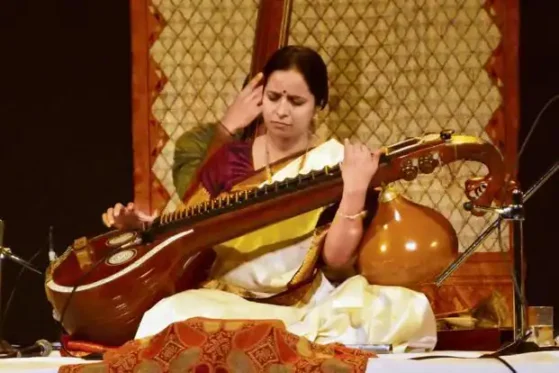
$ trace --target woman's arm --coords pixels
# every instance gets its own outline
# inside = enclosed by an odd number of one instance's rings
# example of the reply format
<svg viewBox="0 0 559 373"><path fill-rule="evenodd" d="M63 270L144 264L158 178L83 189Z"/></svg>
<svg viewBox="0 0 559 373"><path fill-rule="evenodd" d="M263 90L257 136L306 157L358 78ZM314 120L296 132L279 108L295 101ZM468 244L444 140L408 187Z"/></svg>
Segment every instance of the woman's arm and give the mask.
<svg viewBox="0 0 559 373"><path fill-rule="evenodd" d="M174 163L172 167L173 181L178 194L182 199L197 186L198 182L199 171L210 158L214 151L220 148L228 142L233 140L237 137L236 132L248 125L261 114L262 88L259 84L262 78L262 74L257 74L237 96L220 122L197 127L181 136L175 144ZM117 203L114 207L110 207L102 216L103 223L109 227L115 226L120 229L141 227L145 223L151 223L157 214L151 216L139 211L133 203L125 205Z"/></svg>
<svg viewBox="0 0 559 373"><path fill-rule="evenodd" d="M203 168L205 163L217 149L229 142L239 138L239 130L243 129L261 114L262 86L258 86L262 78L262 74L257 74L237 96L228 109L221 121L217 123L199 126L183 134L177 141L175 147L173 170L173 181L178 195L183 199L189 190L195 188L197 181L197 171Z"/></svg>
<svg viewBox="0 0 559 373"><path fill-rule="evenodd" d="M340 205L333 221L328 231L323 251L323 259L328 266L337 269L343 268L349 264L355 252L362 237L363 231L363 218L365 213L364 208L366 191L346 191L344 190Z"/></svg>
<svg viewBox="0 0 559 373"><path fill-rule="evenodd" d="M349 264L354 256L363 235L363 219L366 213L365 208L365 202L370 182L377 170L379 161L380 151L371 153L366 146L359 144L351 144L346 139L344 153L344 160L342 164L342 175L344 183L342 198L334 219L328 231L323 250L323 258L327 266L336 269L344 268Z"/></svg>

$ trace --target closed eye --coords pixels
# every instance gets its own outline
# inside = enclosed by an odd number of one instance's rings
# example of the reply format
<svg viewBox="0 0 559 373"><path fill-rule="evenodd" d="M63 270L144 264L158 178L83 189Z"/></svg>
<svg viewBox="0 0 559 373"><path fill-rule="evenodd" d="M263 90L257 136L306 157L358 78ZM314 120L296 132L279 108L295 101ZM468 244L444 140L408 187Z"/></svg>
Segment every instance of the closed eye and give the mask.
<svg viewBox="0 0 559 373"><path fill-rule="evenodd" d="M289 97L291 102L296 106L298 106L302 105L306 103L306 100L302 98L296 97Z"/></svg>
<svg viewBox="0 0 559 373"><path fill-rule="evenodd" d="M294 105L299 106L304 104L308 101L304 98L299 96L293 95L287 95L288 100ZM280 93L272 91L267 91L267 96L270 101L276 101L280 99L282 95Z"/></svg>
<svg viewBox="0 0 559 373"><path fill-rule="evenodd" d="M267 94L268 98L272 101L276 101L280 99L281 97L282 96L278 93L269 91Z"/></svg>

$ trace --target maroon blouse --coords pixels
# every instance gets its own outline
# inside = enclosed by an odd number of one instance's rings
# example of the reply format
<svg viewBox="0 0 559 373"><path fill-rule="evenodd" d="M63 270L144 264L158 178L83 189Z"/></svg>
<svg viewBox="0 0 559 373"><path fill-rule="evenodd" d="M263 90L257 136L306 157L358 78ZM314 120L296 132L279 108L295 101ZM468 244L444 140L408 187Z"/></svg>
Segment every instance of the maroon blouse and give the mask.
<svg viewBox="0 0 559 373"><path fill-rule="evenodd" d="M211 198L215 198L221 193L231 190L235 185L256 173L253 167L252 146L251 142L234 141L224 145L211 156L200 171L199 176L199 180L201 184L209 193ZM364 222L366 224L370 223L376 212L377 208L377 204L378 192L371 191L367 196L366 205L369 212ZM319 226L332 221L340 203L335 203L324 211L318 223Z"/></svg>

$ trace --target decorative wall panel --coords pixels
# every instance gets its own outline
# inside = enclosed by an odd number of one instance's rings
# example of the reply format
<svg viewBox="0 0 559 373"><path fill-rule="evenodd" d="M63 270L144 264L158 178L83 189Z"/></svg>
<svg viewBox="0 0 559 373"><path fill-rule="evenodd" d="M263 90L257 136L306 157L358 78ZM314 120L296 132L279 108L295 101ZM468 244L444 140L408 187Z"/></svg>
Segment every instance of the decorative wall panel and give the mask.
<svg viewBox="0 0 559 373"><path fill-rule="evenodd" d="M133 36L140 34L137 39L142 38L142 21L148 33L146 40L147 55L142 55L140 49L135 59L135 65L141 65L143 58L148 60L149 65L146 72L150 89L146 101L143 92L135 87L136 101L143 100L148 112L137 113L138 102L135 109L135 137L142 139L135 142L136 161L140 158L141 149L149 147L149 168L144 159L136 164L136 192L137 202L149 210L169 211L174 209L180 201L172 181L171 165L173 160L174 145L177 138L195 125L214 121L222 115L240 89L249 71L252 57L258 1L254 0L179 1L163 0L131 2L133 21ZM142 121L142 115L149 117L149 122L138 127L137 123Z"/></svg>
<svg viewBox="0 0 559 373"><path fill-rule="evenodd" d="M363 142L374 148L394 143L405 138L452 128L458 133L473 135L491 142L500 149L507 162L509 175L514 175L513 161L516 155L517 114L515 61L511 57L517 47L514 37L517 6L511 1L449 0L445 1L411 0L348 1L294 0L289 43L308 45L318 50L327 61L331 82L331 101L318 127L318 133L323 137L349 138ZM420 175L414 182L396 182L397 189L412 200L440 211L451 223L458 234L461 251L465 250L493 220L495 216L476 217L464 210L464 182L468 177L487 173L485 166L476 162L460 161L439 169L431 175ZM479 254L459 271L442 290L424 289L430 295L439 312L468 308L496 289L505 295L510 306L512 299L512 290L508 270L510 255L497 253L510 250L510 230L503 224L503 229L489 236L476 251L488 254Z"/></svg>
<svg viewBox="0 0 559 373"><path fill-rule="evenodd" d="M289 44L302 44L316 48L326 60L330 74L331 92L330 104L322 115L317 131L320 136L359 139L373 148L393 143L406 137L448 129L480 137L495 144L505 157L508 175L514 179L518 120L517 57L518 41L518 0L293 0L289 36ZM249 71L252 56L258 0L203 1L199 0L137 0L131 1L134 63L134 140L136 183L136 202L146 209L172 210L179 202L172 183L171 168L175 140L194 125L219 118L240 88ZM444 311L469 307L483 296L497 289L511 301L509 228L504 226L501 240L494 234L484 241L476 254L437 292L426 288L427 293L438 294L436 310ZM465 249L492 220L492 216L474 217L463 209L465 178L486 172L479 163L461 161L442 168L432 175L422 175L412 182L400 182L395 185L410 199L433 208L445 215L458 233L461 251Z"/></svg>
<svg viewBox="0 0 559 373"><path fill-rule="evenodd" d="M160 123L168 138L164 144L152 167L152 171L170 197L164 209L173 211L180 201L177 196L170 171L173 160L174 146L175 140L186 131L201 123L215 122L223 114L238 92L249 71L251 61L257 10L257 2L253 0L197 1L152 1L155 8L165 18L166 26L149 51L167 81L152 106L153 117Z"/></svg>
<svg viewBox="0 0 559 373"><path fill-rule="evenodd" d="M397 0L368 1L294 0L289 43L308 45L318 50L326 59L331 81L331 103L318 129L319 135L358 139L373 148L392 144L405 138L448 129L493 141L486 128L494 114L502 106L503 98L497 85L485 67L502 38L501 32L480 0L423 1ZM475 217L463 209L465 180L470 176L487 172L484 166L475 162L460 161L438 170L430 175L422 175L412 182L400 182L396 185L412 200L440 211L452 224L458 234L461 250L469 246L494 217ZM508 249L508 229L504 229L501 248L494 234L482 244L479 251L499 251Z"/></svg>

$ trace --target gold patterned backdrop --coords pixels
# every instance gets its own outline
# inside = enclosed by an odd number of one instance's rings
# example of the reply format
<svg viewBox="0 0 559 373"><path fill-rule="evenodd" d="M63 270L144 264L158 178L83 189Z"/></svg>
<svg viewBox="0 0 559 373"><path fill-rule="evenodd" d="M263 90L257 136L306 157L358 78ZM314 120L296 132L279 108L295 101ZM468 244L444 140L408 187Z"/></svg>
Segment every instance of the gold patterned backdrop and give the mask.
<svg viewBox="0 0 559 373"><path fill-rule="evenodd" d="M169 199L165 207L165 211L172 211L180 202L173 184L171 168L175 142L184 132L202 123L209 123L217 121L239 91L245 78L249 73L253 47L258 6L258 0L218 0L214 1L200 0L152 0L155 10L164 18L165 26L150 50L150 54L159 67L159 73L164 75L166 82L151 108L153 116L161 125L167 136L161 150L154 163L152 169L155 176L168 193Z"/></svg>
<svg viewBox="0 0 559 373"><path fill-rule="evenodd" d="M351 138L363 141L373 148L390 144L407 137L448 128L492 141L485 128L503 100L497 83L488 73L486 66L502 36L485 1L475 0L380 0L370 1L294 0L289 33L289 43L306 45L317 49L324 58L329 69L331 89L330 105L322 116L317 131L321 137ZM167 196L165 210L173 210L180 202L173 185L171 169L175 141L183 133L198 124L212 122L221 116L240 88L249 71L254 38L258 0L207 1L197 0L152 0L153 8L163 19L164 26L149 52L159 67L157 72L165 82L151 107L152 114L165 132L152 168L153 173ZM467 177L487 172L480 163L460 161L440 169L433 174L420 176L412 182L400 182L395 185L410 199L440 211L452 224L458 234L461 251L469 245L494 217L473 217L461 207L465 200L463 186ZM478 252L509 250L508 229L504 229L499 242L495 233L483 242Z"/></svg>
<svg viewBox="0 0 559 373"><path fill-rule="evenodd" d="M428 132L436 132L446 128L492 141L486 133L486 126L502 102L501 94L484 67L501 40L501 34L480 0L449 0L445 1L405 0L354 1L294 0L289 43L308 45L318 50L325 59L329 68L332 92L331 104L319 129L320 135L359 139L374 148ZM410 199L439 211L450 221L457 232L462 251L469 246L494 217L476 218L463 209L465 180L470 176L488 172L480 163L460 161L440 169L430 175L420 175L414 182L397 182L398 188ZM482 244L478 251L500 251L501 247L493 235ZM508 248L508 229L502 235L503 250Z"/></svg>

